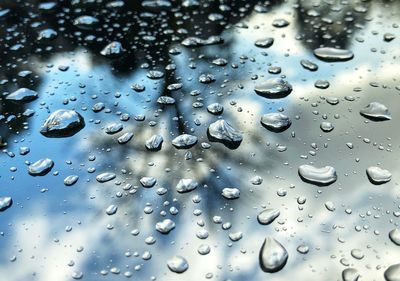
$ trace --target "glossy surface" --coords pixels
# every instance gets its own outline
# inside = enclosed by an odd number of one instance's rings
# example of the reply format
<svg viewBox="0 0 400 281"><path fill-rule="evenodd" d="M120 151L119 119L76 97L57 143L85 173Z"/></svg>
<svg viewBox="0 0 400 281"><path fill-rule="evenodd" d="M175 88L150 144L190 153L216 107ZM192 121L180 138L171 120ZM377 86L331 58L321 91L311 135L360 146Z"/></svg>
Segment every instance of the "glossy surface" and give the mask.
<svg viewBox="0 0 400 281"><path fill-rule="evenodd" d="M400 134L399 85L400 1L394 1L126 1L82 0L49 2L3 0L0 4L0 144L3 152L0 157L0 275L11 281L126 280L164 280L168 281L199 280L336 280L349 279L394 281L399 270L400 248L397 244L400 212L399 165ZM61 137L46 137L40 131L50 115L60 109L79 113L86 124ZM291 126L278 133L267 129L260 123L262 115L278 112L290 118ZM334 54L339 61L327 61L314 56L315 49L327 47L351 51L352 57ZM389 171L391 180L377 186L371 182L366 171L372 166ZM307 169L299 176L301 165L335 168L324 170ZM266 237L281 244L285 251L274 243L260 251ZM20 92L17 99L8 98L10 94L25 88L34 92ZM30 176L28 167L35 168L41 176ZM211 131L219 141L209 137L210 124L217 124ZM268 224L259 223L259 213L272 208L260 218Z"/></svg>

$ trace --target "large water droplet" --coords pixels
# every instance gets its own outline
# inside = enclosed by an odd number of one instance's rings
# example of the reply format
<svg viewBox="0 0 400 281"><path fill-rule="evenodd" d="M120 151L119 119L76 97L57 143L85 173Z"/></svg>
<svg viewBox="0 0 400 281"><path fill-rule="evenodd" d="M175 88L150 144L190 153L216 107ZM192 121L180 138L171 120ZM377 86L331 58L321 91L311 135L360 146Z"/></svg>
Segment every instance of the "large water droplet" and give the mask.
<svg viewBox="0 0 400 281"><path fill-rule="evenodd" d="M259 260L261 269L265 272L273 273L279 271L284 267L286 263L288 258L288 254L286 250L278 241L271 237L266 237L261 248L259 256Z"/></svg>
<svg viewBox="0 0 400 281"><path fill-rule="evenodd" d="M217 103L214 103L207 106L208 113L209 112L215 115L219 115L222 114L223 110L223 106L221 104Z"/></svg>
<svg viewBox="0 0 400 281"><path fill-rule="evenodd" d="M208 134L210 141L215 141L220 142L227 146L228 147L233 149L238 147L240 144L243 138L241 133L237 130L232 127L229 123L222 119L221 119L209 125L208 130Z"/></svg>
<svg viewBox="0 0 400 281"><path fill-rule="evenodd" d="M390 266L386 269L384 273L384 277L386 281L400 281L400 262L399 264L395 264Z"/></svg>
<svg viewBox="0 0 400 281"><path fill-rule="evenodd" d="M84 29L90 29L92 28L99 23L99 20L97 18L87 15L82 15L75 19L74 18L73 24L78 27Z"/></svg>
<svg viewBox="0 0 400 281"><path fill-rule="evenodd" d="M323 61L332 62L346 61L351 59L355 56L352 54L354 53L349 50L343 49L339 49L328 47L324 47L322 48L318 48L314 50L314 55L319 59Z"/></svg>
<svg viewBox="0 0 400 281"><path fill-rule="evenodd" d="M389 111L387 107L384 105L378 102L371 102L371 103L361 110L360 109L360 114L365 117L369 118L371 120L376 121L380 121L391 120L391 116Z"/></svg>
<svg viewBox="0 0 400 281"><path fill-rule="evenodd" d="M280 113L270 113L263 115L261 119L261 124L266 128L271 131L276 132L282 132L289 128L291 124L291 121L288 116L285 115Z"/></svg>
<svg viewBox="0 0 400 281"><path fill-rule="evenodd" d="M128 142L133 138L134 134L132 132L128 132L126 133L125 133L119 137L118 138L117 140L119 144L124 144Z"/></svg>
<svg viewBox="0 0 400 281"><path fill-rule="evenodd" d="M255 46L259 47L260 48L269 48L274 43L274 39L270 37L268 37L264 39L260 39L255 42Z"/></svg>
<svg viewBox="0 0 400 281"><path fill-rule="evenodd" d="M336 181L337 180L336 169L330 166L320 167L322 168L312 166L310 165L302 165L298 168L298 172L301 178L306 182L307 182L318 185L328 185Z"/></svg>
<svg viewBox="0 0 400 281"><path fill-rule="evenodd" d="M293 88L292 87L288 82L280 78L271 78L273 79L269 79L263 83L257 84L254 89L257 94L271 99L280 98L281 98L285 97L291 93Z"/></svg>
<svg viewBox="0 0 400 281"><path fill-rule="evenodd" d="M224 188L222 191L222 195L224 198L232 200L233 199L238 199L240 196L240 190L236 188Z"/></svg>
<svg viewBox="0 0 400 281"><path fill-rule="evenodd" d="M110 58L114 58L119 56L125 51L120 42L116 41L114 41L105 46L101 51L100 54L106 57Z"/></svg>
<svg viewBox="0 0 400 281"><path fill-rule="evenodd" d="M117 212L118 208L116 205L109 205L111 206L107 207L106 211L105 211L107 215L112 216L110 215L114 215Z"/></svg>
<svg viewBox="0 0 400 281"><path fill-rule="evenodd" d="M85 125L83 117L77 112L73 110L67 110L61 109L54 112L47 118L42 126L40 133L47 137L55 138L72 136L81 130Z"/></svg>
<svg viewBox="0 0 400 281"><path fill-rule="evenodd" d="M45 158L46 159L41 159L32 164L28 166L28 171L30 175L35 176L43 176L47 174L53 168L54 164L54 163L51 159Z"/></svg>
<svg viewBox="0 0 400 281"><path fill-rule="evenodd" d="M193 146L197 143L197 137L192 135L187 134L183 134L178 136L172 140L172 145L177 148L180 149L185 149L189 148Z"/></svg>
<svg viewBox="0 0 400 281"><path fill-rule="evenodd" d="M192 179L181 179L178 183L176 187L176 190L180 193L190 192L198 187L198 182Z"/></svg>
<svg viewBox="0 0 400 281"><path fill-rule="evenodd" d="M356 269L352 268L347 268L342 271L342 280L345 281L357 281L359 279L360 275Z"/></svg>
<svg viewBox="0 0 400 281"><path fill-rule="evenodd" d="M67 176L64 180L64 184L67 186L71 186L73 185L78 181L79 177L80 176L74 175L71 175Z"/></svg>
<svg viewBox="0 0 400 281"><path fill-rule="evenodd" d="M0 212L4 211L10 207L11 207L13 202L11 197L0 197Z"/></svg>
<svg viewBox="0 0 400 281"><path fill-rule="evenodd" d="M161 222L156 223L156 230L163 234L167 234L175 228L175 224L172 220L168 219L165 219Z"/></svg>
<svg viewBox="0 0 400 281"><path fill-rule="evenodd" d="M267 225L271 223L280 215L280 211L277 209L266 209L264 210L258 214L257 219L260 224Z"/></svg>
<svg viewBox="0 0 400 281"><path fill-rule="evenodd" d="M37 92L29 89L27 88L21 88L17 90L8 95L7 95L5 99L10 101L17 102L28 102L36 99L38 96Z"/></svg>
<svg viewBox="0 0 400 281"><path fill-rule="evenodd" d="M154 186L156 184L157 180L153 177L143 177L140 179L140 183L141 183L143 187L150 188Z"/></svg>
<svg viewBox="0 0 400 281"><path fill-rule="evenodd" d="M174 257L168 260L167 263L168 268L173 272L177 273L181 273L185 272L188 268L189 267L188 263L185 258L184 258L181 256L174 256Z"/></svg>
<svg viewBox="0 0 400 281"><path fill-rule="evenodd" d="M117 176L113 173L109 172L104 172L106 173L102 173L96 176L96 180L101 183L107 182L115 178Z"/></svg>
<svg viewBox="0 0 400 281"><path fill-rule="evenodd" d="M397 245L400 246L400 230L396 228L392 230L389 233L389 237L392 242Z"/></svg>
<svg viewBox="0 0 400 281"><path fill-rule="evenodd" d="M157 151L161 149L163 141L163 139L161 135L153 135L151 138L146 141L145 145L147 149L153 151Z"/></svg>
<svg viewBox="0 0 400 281"><path fill-rule="evenodd" d="M392 176L391 173L387 170L386 170L379 167L373 166L368 168L367 168L366 172L368 177L371 182L372 183L377 185L379 184L383 184L390 181Z"/></svg>

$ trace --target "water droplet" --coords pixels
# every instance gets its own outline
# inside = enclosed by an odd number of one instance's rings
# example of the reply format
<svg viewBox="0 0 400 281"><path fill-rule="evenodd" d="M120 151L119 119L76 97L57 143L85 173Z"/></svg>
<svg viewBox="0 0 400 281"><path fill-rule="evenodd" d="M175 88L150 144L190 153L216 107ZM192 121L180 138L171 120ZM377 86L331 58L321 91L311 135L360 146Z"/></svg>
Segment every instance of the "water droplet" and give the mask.
<svg viewBox="0 0 400 281"><path fill-rule="evenodd" d="M11 197L0 197L0 212L2 212L6 210L12 206L13 201Z"/></svg>
<svg viewBox="0 0 400 281"><path fill-rule="evenodd" d="M222 44L224 41L222 37L218 36L211 36L207 39L203 39L196 37L189 37L183 40L181 43L183 46L191 48L199 47L209 45Z"/></svg>
<svg viewBox="0 0 400 281"><path fill-rule="evenodd" d="M264 179L259 176L255 176L249 181L254 185L261 185L263 181L263 180Z"/></svg>
<svg viewBox="0 0 400 281"><path fill-rule="evenodd" d="M45 158L46 159L41 159L32 164L28 166L28 171L30 175L35 176L43 176L47 174L53 168L54 164L54 163L51 159Z"/></svg>
<svg viewBox="0 0 400 281"><path fill-rule="evenodd" d="M206 255L210 253L211 249L209 245L205 244L201 244L198 249L198 253L202 255Z"/></svg>
<svg viewBox="0 0 400 281"><path fill-rule="evenodd" d="M297 251L301 254L307 254L309 251L309 247L307 245L301 244L303 245L299 245L297 248Z"/></svg>
<svg viewBox="0 0 400 281"><path fill-rule="evenodd" d="M198 187L198 182L192 179L181 179L178 183L176 187L177 192L182 193L190 192Z"/></svg>
<svg viewBox="0 0 400 281"><path fill-rule="evenodd" d="M161 135L153 135L151 138L146 141L145 145L147 149L153 151L157 151L161 149L163 141L163 139Z"/></svg>
<svg viewBox="0 0 400 281"><path fill-rule="evenodd" d="M268 48L273 45L274 41L274 38L268 37L266 38L257 40L255 43L255 47L256 46L260 48Z"/></svg>
<svg viewBox="0 0 400 281"><path fill-rule="evenodd" d="M328 201L324 204L326 208L326 209L332 212L335 211L335 206L333 202L332 201Z"/></svg>
<svg viewBox="0 0 400 281"><path fill-rule="evenodd" d="M357 281L359 279L360 275L356 269L352 268L347 268L342 271L342 280L345 281Z"/></svg>
<svg viewBox="0 0 400 281"><path fill-rule="evenodd" d="M114 58L119 56L125 51L120 42L116 41L114 41L105 46L101 51L100 54L106 57L110 58Z"/></svg>
<svg viewBox="0 0 400 281"><path fill-rule="evenodd" d="M174 256L174 257L168 260L167 263L168 268L173 272L177 273L181 273L185 272L188 268L189 266L186 260L186 259L181 256Z"/></svg>
<svg viewBox="0 0 400 281"><path fill-rule="evenodd" d="M332 167L330 166L320 167L322 168L312 166L310 165L301 165L298 170L298 172L303 181L318 185L327 185L331 184L337 180L336 170Z"/></svg>
<svg viewBox="0 0 400 281"><path fill-rule="evenodd" d="M154 186L156 184L157 180L153 177L143 177L140 179L140 183L141 183L143 187L150 188Z"/></svg>
<svg viewBox="0 0 400 281"><path fill-rule="evenodd" d="M256 85L254 89L257 94L271 99L280 98L281 98L285 97L291 93L293 88L292 87L288 82L280 78L271 78L273 79L269 79L263 83Z"/></svg>
<svg viewBox="0 0 400 281"><path fill-rule="evenodd" d="M354 259L358 259L360 260L364 258L364 252L363 254L362 250L358 249L352 249L351 252L352 257L356 258Z"/></svg>
<svg viewBox="0 0 400 281"><path fill-rule="evenodd" d="M208 132L209 140L211 141L215 141L220 142L227 146L229 148L233 148L231 149L237 148L240 144L243 138L241 133L237 130L232 127L229 123L222 119L221 119L209 125L207 134Z"/></svg>
<svg viewBox="0 0 400 281"><path fill-rule="evenodd" d="M286 263L288 258L288 254L286 250L278 241L271 237L266 237L261 248L259 256L259 260L261 269L265 272L272 273L280 271L284 267Z"/></svg>
<svg viewBox="0 0 400 281"><path fill-rule="evenodd" d="M116 205L109 205L111 206L107 207L106 211L105 211L108 216L113 215L117 212L118 208Z"/></svg>
<svg viewBox="0 0 400 281"><path fill-rule="evenodd" d="M258 214L257 219L260 224L265 225L271 224L280 214L280 211L277 209L266 209L264 210Z"/></svg>
<svg viewBox="0 0 400 281"><path fill-rule="evenodd" d="M222 195L224 198L232 200L233 199L238 199L240 196L240 190L236 188L224 188L222 191Z"/></svg>
<svg viewBox="0 0 400 281"><path fill-rule="evenodd" d="M273 19L272 25L275 27L281 28L285 27L289 25L289 22L287 20L283 19L275 19L274 21Z"/></svg>
<svg viewBox="0 0 400 281"><path fill-rule="evenodd" d="M304 68L311 71L317 71L318 69L318 65L308 60L302 59L300 62L303 67Z"/></svg>
<svg viewBox="0 0 400 281"><path fill-rule="evenodd" d="M208 113L209 112L215 115L219 115L222 114L223 110L224 109L222 105L218 103L214 103L207 106Z"/></svg>
<svg viewBox="0 0 400 281"><path fill-rule="evenodd" d="M78 280L83 278L83 274L82 272L74 271L72 274L72 278Z"/></svg>
<svg viewBox="0 0 400 281"><path fill-rule="evenodd" d="M106 172L104 173L102 173L96 176L96 180L101 183L103 183L107 182L116 178L116 175L114 173Z"/></svg>
<svg viewBox="0 0 400 281"><path fill-rule="evenodd" d="M64 185L68 186L72 186L73 185L78 181L79 177L80 176L74 175L71 175L67 176L64 180Z"/></svg>
<svg viewBox="0 0 400 281"><path fill-rule="evenodd" d="M156 230L163 234L167 234L175 228L175 224L172 220L168 219L166 219L161 222L156 223Z"/></svg>
<svg viewBox="0 0 400 281"><path fill-rule="evenodd" d="M378 102L371 102L371 103L367 105L364 109L360 110L360 114L365 117L369 118L371 120L376 121L380 121L391 120L391 116L387 107L384 105Z"/></svg>
<svg viewBox="0 0 400 281"><path fill-rule="evenodd" d="M128 132L126 133L125 133L119 137L118 138L117 140L119 144L124 144L128 142L133 138L134 134L132 132Z"/></svg>
<svg viewBox="0 0 400 281"><path fill-rule="evenodd" d="M333 124L330 122L323 121L322 123L321 121L320 127L323 132L329 132L333 130L334 128Z"/></svg>
<svg viewBox="0 0 400 281"><path fill-rule="evenodd" d="M367 168L366 172L369 179L371 183L378 185L379 184L383 184L390 181L392 176L390 172L387 170L381 168L379 167L374 166Z"/></svg>
<svg viewBox="0 0 400 281"><path fill-rule="evenodd" d="M175 104L175 99L169 96L161 96L157 99L157 103L165 105L170 105Z"/></svg>
<svg viewBox="0 0 400 281"><path fill-rule="evenodd" d="M318 48L314 50L314 55L319 59L323 61L332 62L346 61L351 59L355 56L352 54L354 53L349 50L343 49L339 49L328 47L324 47L322 48Z"/></svg>
<svg viewBox="0 0 400 281"><path fill-rule="evenodd" d="M61 109L52 113L45 121L41 128L40 133L47 137L53 138L64 137L68 137L74 135L82 129L85 125L83 117L77 112L73 110L67 110Z"/></svg>
<svg viewBox="0 0 400 281"><path fill-rule="evenodd" d="M261 124L266 128L271 131L276 132L282 132L289 128L291 125L291 121L288 116L285 115L280 113L267 113L269 114L264 114L261 119Z"/></svg>
<svg viewBox="0 0 400 281"><path fill-rule="evenodd" d="M389 233L389 237L392 242L398 246L400 246L400 230L396 228L396 229L391 230Z"/></svg>
<svg viewBox="0 0 400 281"><path fill-rule="evenodd" d="M384 277L386 281L400 281L400 264L395 264L390 266L385 270L384 274Z"/></svg>
<svg viewBox="0 0 400 281"><path fill-rule="evenodd" d="M106 133L111 135L119 132L123 129L123 125L120 123L113 123L111 124L107 126L106 125L105 131Z"/></svg>
<svg viewBox="0 0 400 281"><path fill-rule="evenodd" d="M17 102L29 102L33 100L37 99L38 95L36 91L31 90L27 88L21 88L17 90L8 95L7 95L5 99L10 101Z"/></svg>
<svg viewBox="0 0 400 281"><path fill-rule="evenodd" d="M78 27L84 29L88 29L92 28L99 23L99 20L97 18L87 15L82 15L75 19L74 18L73 24Z"/></svg>
<svg viewBox="0 0 400 281"><path fill-rule="evenodd" d="M172 145L177 148L180 149L185 149L189 148L193 146L197 143L198 140L197 137L189 134L183 134L178 136L172 140Z"/></svg>

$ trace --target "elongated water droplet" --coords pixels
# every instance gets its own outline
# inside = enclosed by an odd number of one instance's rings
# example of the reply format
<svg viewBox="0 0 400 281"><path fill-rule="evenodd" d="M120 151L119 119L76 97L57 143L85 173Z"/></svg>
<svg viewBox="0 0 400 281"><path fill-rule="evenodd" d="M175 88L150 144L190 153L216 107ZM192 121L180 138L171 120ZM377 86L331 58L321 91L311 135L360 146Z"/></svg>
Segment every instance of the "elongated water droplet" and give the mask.
<svg viewBox="0 0 400 281"><path fill-rule="evenodd" d="M271 223L280 215L280 211L277 209L268 209L264 210L258 214L257 219L260 224L267 225Z"/></svg>
<svg viewBox="0 0 400 281"><path fill-rule="evenodd" d="M103 183L111 180L115 178L117 176L113 173L109 172L104 172L106 173L102 173L96 176L96 180L101 183Z"/></svg>
<svg viewBox="0 0 400 281"><path fill-rule="evenodd" d="M323 61L332 62L346 61L351 59L354 57L353 53L349 50L343 49L339 49L328 47L324 47L322 48L318 48L314 50L314 55L319 59Z"/></svg>
<svg viewBox="0 0 400 281"><path fill-rule="evenodd" d="M30 175L35 176L43 176L47 174L53 168L54 164L54 163L51 159L45 158L46 159L41 159L28 166L28 171Z"/></svg>
<svg viewBox="0 0 400 281"><path fill-rule="evenodd" d="M117 212L118 208L116 205L109 205L111 206L107 207L106 212L106 214L110 216L111 215L113 215Z"/></svg>
<svg viewBox="0 0 400 281"><path fill-rule="evenodd" d="M21 88L17 90L8 95L7 95L5 99L10 101L17 102L29 102L36 99L38 96L37 92L29 89L27 88Z"/></svg>
<svg viewBox="0 0 400 281"><path fill-rule="evenodd" d="M71 186L73 185L78 181L79 177L80 176L74 175L71 175L67 176L64 180L64 184L67 186Z"/></svg>
<svg viewBox="0 0 400 281"><path fill-rule="evenodd" d="M258 95L272 99L285 97L291 93L293 88L292 87L288 82L280 78L273 78L261 83L256 85L254 89L255 91Z"/></svg>
<svg viewBox="0 0 400 281"><path fill-rule="evenodd" d="M336 171L333 167L329 166L321 167L322 168L312 166L310 165L301 165L298 170L298 172L301 178L306 182L307 182L318 185L328 185L336 181L337 179Z"/></svg>

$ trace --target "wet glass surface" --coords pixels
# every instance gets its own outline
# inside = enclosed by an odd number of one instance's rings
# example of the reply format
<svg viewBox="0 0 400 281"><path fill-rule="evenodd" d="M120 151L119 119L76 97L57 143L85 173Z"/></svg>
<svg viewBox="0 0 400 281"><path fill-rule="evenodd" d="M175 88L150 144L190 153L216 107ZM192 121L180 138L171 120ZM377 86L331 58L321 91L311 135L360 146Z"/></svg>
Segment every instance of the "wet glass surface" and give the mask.
<svg viewBox="0 0 400 281"><path fill-rule="evenodd" d="M11 281L36 280L223 280L400 280L400 233L399 144L399 39L400 1L321 1L170 1L164 0L128 1L77 0L52 2L0 0L0 141L3 153L0 158L0 276Z"/></svg>

